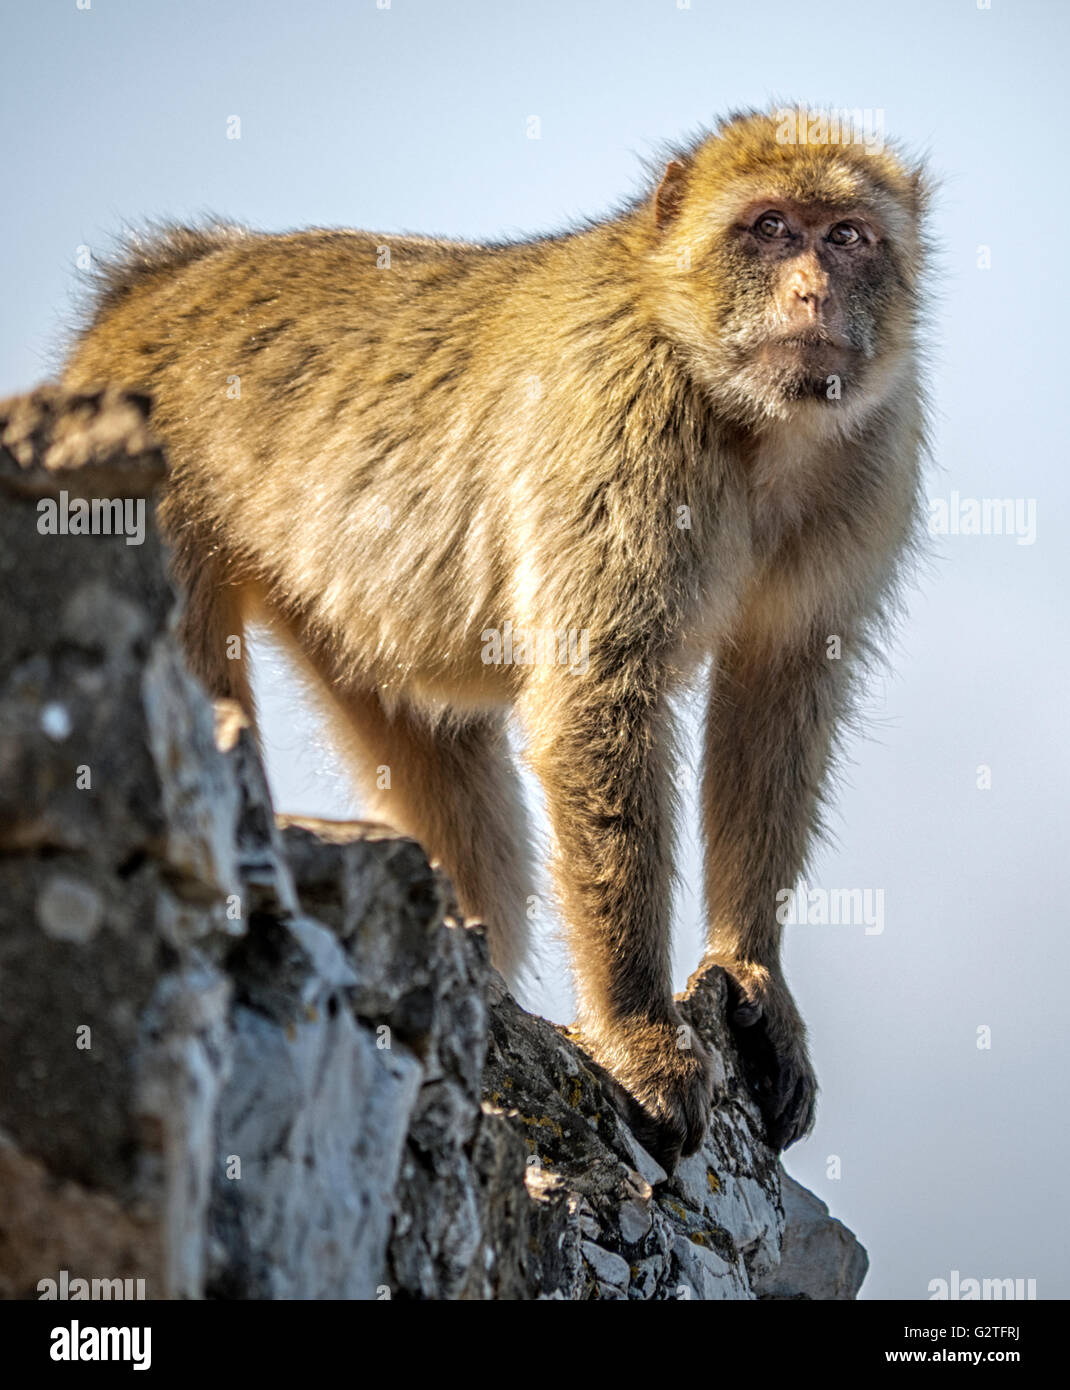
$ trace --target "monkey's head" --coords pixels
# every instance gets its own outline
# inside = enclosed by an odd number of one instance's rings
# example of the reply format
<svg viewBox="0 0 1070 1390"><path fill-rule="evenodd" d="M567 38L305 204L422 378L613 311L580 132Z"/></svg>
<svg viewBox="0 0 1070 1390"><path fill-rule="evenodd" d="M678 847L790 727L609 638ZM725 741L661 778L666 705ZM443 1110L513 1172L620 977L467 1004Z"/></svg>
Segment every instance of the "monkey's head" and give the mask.
<svg viewBox="0 0 1070 1390"><path fill-rule="evenodd" d="M726 418L742 426L823 414L832 428L860 419L887 397L910 365L917 325L923 252L920 224L926 196L922 172L886 149L854 141L857 130L846 120L814 126L793 111L732 117L688 152L670 160L653 197L643 206L651 276L648 282L656 319L686 355L694 375Z"/></svg>

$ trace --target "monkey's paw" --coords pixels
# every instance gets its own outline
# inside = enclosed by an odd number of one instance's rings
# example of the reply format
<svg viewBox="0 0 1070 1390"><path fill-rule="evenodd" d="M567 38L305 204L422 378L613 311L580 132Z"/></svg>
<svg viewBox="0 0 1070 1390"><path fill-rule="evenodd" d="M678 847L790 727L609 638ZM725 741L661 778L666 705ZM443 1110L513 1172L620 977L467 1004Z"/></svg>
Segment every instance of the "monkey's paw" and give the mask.
<svg viewBox="0 0 1070 1390"><path fill-rule="evenodd" d="M670 1175L680 1159L694 1153L702 1144L708 1124L712 1093L712 1066L708 1055L690 1028L677 1021L662 1023L649 1022L621 1031L593 1046L589 1039L585 1042L595 1059L610 1072L624 1090L617 1098L624 1117L638 1140Z"/></svg>
<svg viewBox="0 0 1070 1390"><path fill-rule="evenodd" d="M805 1029L786 984L766 971L720 962L726 973L728 988L728 1017L743 1064L745 1076L764 1119L770 1146L780 1151L806 1136L814 1125L818 1084L806 1048Z"/></svg>

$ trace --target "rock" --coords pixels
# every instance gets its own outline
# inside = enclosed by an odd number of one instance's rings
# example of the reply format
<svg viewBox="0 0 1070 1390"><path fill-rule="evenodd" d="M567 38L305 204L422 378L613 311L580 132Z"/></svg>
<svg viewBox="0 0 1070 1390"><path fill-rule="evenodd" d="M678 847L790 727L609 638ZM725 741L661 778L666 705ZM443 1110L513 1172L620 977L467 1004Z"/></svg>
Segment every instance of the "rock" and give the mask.
<svg viewBox="0 0 1070 1390"><path fill-rule="evenodd" d="M420 1063L403 1049L379 1050L374 1035L343 1008L331 1013L327 995L285 1024L246 1008L237 1009L232 1020L234 1066L217 1115L214 1153L215 1191L211 1221L219 1246L207 1291L221 1298L375 1298L390 1236L402 1156L421 1083Z"/></svg>
<svg viewBox="0 0 1070 1390"><path fill-rule="evenodd" d="M590 1266L593 1274L605 1292L611 1289L625 1296L629 1287L631 1275L628 1263L624 1259L589 1240L584 1240L581 1246L584 1258Z"/></svg>
<svg viewBox="0 0 1070 1390"><path fill-rule="evenodd" d="M414 842L381 826L276 817L250 730L238 707L212 704L186 670L174 636L177 605L153 511L166 466L147 431L144 401L112 392L78 395L48 388L0 406L0 1061L0 1295L32 1298L41 1278L145 1278L149 1298L627 1299L853 1297L866 1267L864 1251L816 1199L783 1177L746 1089L724 1017L724 980L716 970L692 981L680 1009L716 1059L718 1097L705 1146L669 1178L620 1119L617 1084L585 1054L575 1033L524 1012L489 963L483 931L463 924L450 885ZM91 501L121 498L145 503L144 535L42 533L38 504L67 494Z"/></svg>
<svg viewBox="0 0 1070 1390"><path fill-rule="evenodd" d="M757 1286L758 1297L766 1299L852 1300L856 1298L870 1264L866 1251L843 1224L831 1217L825 1203L785 1173L781 1179L785 1225L779 1266L769 1272Z"/></svg>

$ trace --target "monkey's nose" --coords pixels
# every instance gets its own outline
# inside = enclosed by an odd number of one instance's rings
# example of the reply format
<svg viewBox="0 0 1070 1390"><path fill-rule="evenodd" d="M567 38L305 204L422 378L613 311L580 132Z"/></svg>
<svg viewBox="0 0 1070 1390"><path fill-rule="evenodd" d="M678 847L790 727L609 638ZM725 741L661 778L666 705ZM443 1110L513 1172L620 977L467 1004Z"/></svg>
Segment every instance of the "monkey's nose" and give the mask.
<svg viewBox="0 0 1070 1390"><path fill-rule="evenodd" d="M829 302L829 295L825 286L819 286L811 283L795 285L794 292L797 312L801 306L806 316L815 321L821 320L824 316Z"/></svg>
<svg viewBox="0 0 1070 1390"><path fill-rule="evenodd" d="M785 287L788 292L788 300L793 312L811 321L818 321L824 316L830 300L830 287L828 278L813 258L807 258L801 263L797 263L792 267Z"/></svg>

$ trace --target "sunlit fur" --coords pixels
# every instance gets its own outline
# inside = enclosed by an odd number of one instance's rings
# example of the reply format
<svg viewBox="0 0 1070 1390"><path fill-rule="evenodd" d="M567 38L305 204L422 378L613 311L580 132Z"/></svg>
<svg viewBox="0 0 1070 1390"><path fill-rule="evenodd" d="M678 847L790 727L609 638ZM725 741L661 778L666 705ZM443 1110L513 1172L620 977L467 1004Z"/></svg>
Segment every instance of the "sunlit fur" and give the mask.
<svg viewBox="0 0 1070 1390"><path fill-rule="evenodd" d="M336 230L267 235L220 226L160 229L131 243L101 274L93 310L64 375L71 386L111 380L148 391L174 473L163 516L188 601L183 633L192 664L214 694L251 702L243 662L227 659L227 639L260 614L313 671L375 814L418 836L454 877L465 910L487 921L494 960L507 972L521 966L531 889L525 828L503 729L509 707L519 711L552 823L556 882L574 953L582 1025L594 1055L614 1070L642 1106L647 1140L668 1164L700 1142L709 1107L709 1063L700 1046L680 1048L668 966L674 757L670 696L713 657L703 792L712 959L728 969L742 1007L737 1020L774 1143L792 1142L811 1124L815 1089L800 1021L780 971L774 894L795 882L811 842L832 739L850 705L850 679L886 610L915 523L922 412L915 352L922 272L921 177L891 152L777 145L772 117L748 114L678 154L669 182L612 217L569 234L491 246ZM864 208L881 231L880 250L845 299L854 363L839 400L817 397L812 368L761 365L751 350L776 323L771 272L742 255L732 229L756 197ZM510 621L519 629L588 629L590 668L485 664L483 633ZM842 639L843 659L828 659L829 634Z"/></svg>

